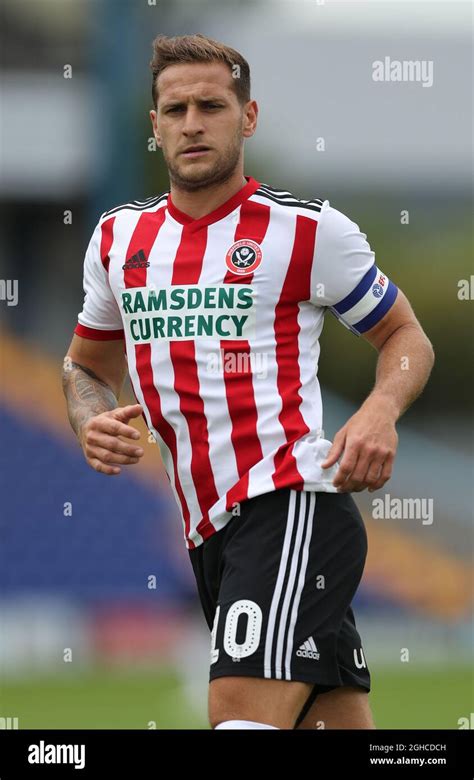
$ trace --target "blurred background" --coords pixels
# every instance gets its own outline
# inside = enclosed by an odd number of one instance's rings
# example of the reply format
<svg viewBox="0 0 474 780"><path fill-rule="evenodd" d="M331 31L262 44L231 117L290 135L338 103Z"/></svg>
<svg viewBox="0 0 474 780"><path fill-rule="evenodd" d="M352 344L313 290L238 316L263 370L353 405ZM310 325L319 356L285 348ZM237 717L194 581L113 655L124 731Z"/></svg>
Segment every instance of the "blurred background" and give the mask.
<svg viewBox="0 0 474 780"><path fill-rule="evenodd" d="M206 705L210 639L199 602L178 516L155 444L150 443L142 462L112 480L89 469L68 423L60 382L61 368L82 304L82 265L86 246L100 213L118 204L155 195L169 188L161 153L150 148L151 42L158 33L173 35L201 32L239 49L251 65L253 96L260 108L258 133L246 143L245 174L301 197L325 198L355 221L368 236L380 267L405 291L434 346L438 360L428 388L399 424L400 446L394 475L378 498L431 500L432 520L405 512L377 518L373 495L355 495L367 525L370 554L354 606L373 683L371 698L377 728L455 728L474 726L472 657L473 507L472 399L473 395L472 135L471 8L470 2L373 2L329 0L56 0L2 0L0 302L2 321L0 349L1 505L0 536L0 726L26 728L207 728ZM376 352L328 316L323 336L320 368L327 438L331 438L365 397L373 383ZM372 80L372 63L386 59L433 62L433 84ZM120 402L134 400L128 385ZM141 417L142 442L147 435Z"/></svg>

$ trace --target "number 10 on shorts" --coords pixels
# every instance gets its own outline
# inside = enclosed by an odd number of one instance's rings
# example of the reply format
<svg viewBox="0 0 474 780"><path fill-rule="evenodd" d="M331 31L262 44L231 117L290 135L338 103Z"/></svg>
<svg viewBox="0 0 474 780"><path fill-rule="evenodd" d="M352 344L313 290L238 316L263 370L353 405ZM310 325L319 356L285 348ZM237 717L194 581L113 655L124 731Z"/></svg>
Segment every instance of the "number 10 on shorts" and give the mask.
<svg viewBox="0 0 474 780"><path fill-rule="evenodd" d="M242 599L235 602L229 607L225 621L223 649L233 660L238 661L242 658L252 655L259 648L262 624L262 610L254 601ZM217 605L211 636L210 664L214 664L218 660L220 651L216 646L216 641L221 605ZM242 643L237 643L237 633L239 618L243 615L247 616L245 636Z"/></svg>

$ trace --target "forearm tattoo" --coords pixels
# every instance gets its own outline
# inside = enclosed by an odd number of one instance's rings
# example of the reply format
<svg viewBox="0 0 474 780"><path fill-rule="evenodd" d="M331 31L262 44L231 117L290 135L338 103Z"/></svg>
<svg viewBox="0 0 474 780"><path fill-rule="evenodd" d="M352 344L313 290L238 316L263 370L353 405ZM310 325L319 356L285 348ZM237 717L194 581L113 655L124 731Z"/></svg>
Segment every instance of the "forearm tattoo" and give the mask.
<svg viewBox="0 0 474 780"><path fill-rule="evenodd" d="M66 356L63 367L62 378L63 391L67 402L68 417L72 427L78 437L85 423L92 417L118 407L118 402L110 386L97 377L91 369L76 363Z"/></svg>

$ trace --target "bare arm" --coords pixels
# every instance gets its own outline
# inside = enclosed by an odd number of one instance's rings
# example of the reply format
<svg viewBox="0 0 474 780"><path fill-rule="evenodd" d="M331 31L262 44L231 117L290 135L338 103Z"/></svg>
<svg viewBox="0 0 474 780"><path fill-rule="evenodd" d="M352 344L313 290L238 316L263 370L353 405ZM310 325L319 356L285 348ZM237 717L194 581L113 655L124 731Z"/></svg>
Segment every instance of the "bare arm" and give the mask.
<svg viewBox="0 0 474 780"><path fill-rule="evenodd" d="M405 295L399 290L396 302L385 318L373 328L363 335L379 352L377 365L375 386L367 400L376 398L391 407L395 422L405 412L421 393L427 382L434 363L434 352L431 344L416 318L412 309Z"/></svg>
<svg viewBox="0 0 474 780"><path fill-rule="evenodd" d="M62 376L63 391L67 401L67 407L69 420L76 435L80 438L82 428L90 417L112 410L118 406L117 400L111 388L97 376L92 370L73 361L69 355L64 360Z"/></svg>
<svg viewBox="0 0 474 780"><path fill-rule="evenodd" d="M109 475L120 473L119 464L128 464L137 463L143 452L141 448L121 440L120 436L130 439L139 439L140 433L127 423L130 419L138 416L143 412L140 403L119 408L118 401L126 373L126 364L122 340L106 341L95 341L74 335L73 339L63 363L62 380L63 391L66 398L68 417L82 447L87 461L96 470Z"/></svg>
<svg viewBox="0 0 474 780"><path fill-rule="evenodd" d="M342 492L361 491L368 487L370 492L383 486L391 475L398 442L398 437L395 426L398 419L421 393L429 377L434 361L434 352L431 344L421 327L405 295L399 290L396 302L379 323L363 335L379 352L377 365L375 386L361 407L336 434L333 445L322 467L329 468L343 455L333 484Z"/></svg>

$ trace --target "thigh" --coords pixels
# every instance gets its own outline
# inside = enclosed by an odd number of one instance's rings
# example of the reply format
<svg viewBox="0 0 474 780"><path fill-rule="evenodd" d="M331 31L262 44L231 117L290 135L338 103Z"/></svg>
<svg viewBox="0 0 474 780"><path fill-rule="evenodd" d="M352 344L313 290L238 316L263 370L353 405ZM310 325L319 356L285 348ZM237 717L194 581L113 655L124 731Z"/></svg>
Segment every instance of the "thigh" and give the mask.
<svg viewBox="0 0 474 780"><path fill-rule="evenodd" d="M296 728L303 729L375 729L373 718L369 702L369 694L364 688L360 688L343 686L324 693L320 693Z"/></svg>
<svg viewBox="0 0 474 780"><path fill-rule="evenodd" d="M246 720L273 726L280 729L293 729L298 715L311 692L312 686L307 683L239 676L220 677L211 680L209 687L209 702L208 706L209 722L213 729L220 723L231 720Z"/></svg>

